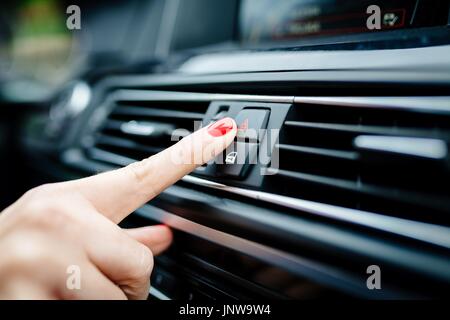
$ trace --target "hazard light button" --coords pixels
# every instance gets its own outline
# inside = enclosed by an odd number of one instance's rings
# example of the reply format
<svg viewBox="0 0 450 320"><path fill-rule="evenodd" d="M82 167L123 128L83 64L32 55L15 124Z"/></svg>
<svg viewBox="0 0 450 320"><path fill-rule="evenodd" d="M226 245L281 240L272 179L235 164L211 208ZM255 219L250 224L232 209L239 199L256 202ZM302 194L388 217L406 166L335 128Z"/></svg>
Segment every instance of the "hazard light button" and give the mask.
<svg viewBox="0 0 450 320"><path fill-rule="evenodd" d="M238 141L260 142L264 134L264 129L266 129L269 116L269 110L259 109L244 109L239 112L235 119L238 128L237 137L236 135Z"/></svg>

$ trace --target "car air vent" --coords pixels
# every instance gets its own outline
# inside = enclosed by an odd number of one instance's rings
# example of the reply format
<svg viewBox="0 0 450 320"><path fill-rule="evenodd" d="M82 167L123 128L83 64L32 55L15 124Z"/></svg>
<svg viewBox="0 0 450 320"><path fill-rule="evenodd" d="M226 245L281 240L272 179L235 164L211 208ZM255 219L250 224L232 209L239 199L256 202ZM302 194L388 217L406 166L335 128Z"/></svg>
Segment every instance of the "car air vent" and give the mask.
<svg viewBox="0 0 450 320"><path fill-rule="evenodd" d="M449 194L450 186L448 149L450 138L450 105L443 105L444 99L436 97L399 98L337 98L296 98L296 102L285 120L275 152L279 157L279 168L269 168L269 172L276 175L267 178L269 186L276 186L275 193L282 189L282 193L296 197L371 211L448 224L448 216L450 209ZM405 102L412 102L411 108L404 108Z"/></svg>
<svg viewBox="0 0 450 320"><path fill-rule="evenodd" d="M142 95L135 91L122 90L117 94L112 95L110 113L94 138L94 145L87 149L88 154L93 158L104 161L108 159L116 165L127 165L127 159L138 160L145 158L161 151L200 127L209 102L183 101L166 101L160 98L151 96ZM117 155L117 157L110 156Z"/></svg>

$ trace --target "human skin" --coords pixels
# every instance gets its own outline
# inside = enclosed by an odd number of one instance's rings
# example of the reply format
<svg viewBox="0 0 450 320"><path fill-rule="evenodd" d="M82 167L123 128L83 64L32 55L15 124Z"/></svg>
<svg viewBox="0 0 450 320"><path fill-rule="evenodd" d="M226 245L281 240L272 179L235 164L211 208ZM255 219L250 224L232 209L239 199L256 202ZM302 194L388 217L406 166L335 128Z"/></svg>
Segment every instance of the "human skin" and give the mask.
<svg viewBox="0 0 450 320"><path fill-rule="evenodd" d="M159 254L171 244L172 234L169 228L163 225L122 230L117 224L141 206L200 165L212 159L232 143L237 131L235 121L226 117L211 126L200 129L164 151L123 168L82 179L40 186L29 191L0 214L0 299L147 299L150 283L150 277L153 267L153 256ZM67 287L68 266L79 266L80 274L80 289Z"/></svg>

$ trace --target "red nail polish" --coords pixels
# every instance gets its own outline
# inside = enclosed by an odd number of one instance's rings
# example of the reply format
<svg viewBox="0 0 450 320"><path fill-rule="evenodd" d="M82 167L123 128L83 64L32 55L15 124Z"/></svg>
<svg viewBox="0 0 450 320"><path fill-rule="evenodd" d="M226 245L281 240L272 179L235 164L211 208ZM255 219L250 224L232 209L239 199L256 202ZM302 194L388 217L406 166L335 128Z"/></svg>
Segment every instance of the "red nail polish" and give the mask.
<svg viewBox="0 0 450 320"><path fill-rule="evenodd" d="M211 124L208 129L208 133L214 137L218 137L222 136L226 134L233 129L234 125L234 121L230 118L224 118L212 124Z"/></svg>

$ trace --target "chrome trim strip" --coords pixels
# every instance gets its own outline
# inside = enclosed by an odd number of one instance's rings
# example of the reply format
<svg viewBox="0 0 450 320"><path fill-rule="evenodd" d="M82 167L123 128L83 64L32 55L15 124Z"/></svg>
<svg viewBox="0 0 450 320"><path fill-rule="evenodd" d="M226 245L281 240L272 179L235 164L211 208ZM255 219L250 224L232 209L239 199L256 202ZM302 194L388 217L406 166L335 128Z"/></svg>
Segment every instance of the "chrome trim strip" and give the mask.
<svg viewBox="0 0 450 320"><path fill-rule="evenodd" d="M409 97L307 97L297 96L293 98L295 103L315 104L339 106L354 107L379 108L413 110L440 112L446 113L450 111L450 96L433 96L429 97L425 96Z"/></svg>
<svg viewBox="0 0 450 320"><path fill-rule="evenodd" d="M149 292L149 294L159 300L173 300L167 296L157 289L155 287L151 286Z"/></svg>
<svg viewBox="0 0 450 320"><path fill-rule="evenodd" d="M256 95L234 94L216 94L204 93L182 92L169 91L147 90L125 89L120 89L113 92L114 100L139 101L197 101L201 102L203 101L207 102L212 101L239 101L262 102L287 103L294 103L294 96L278 96Z"/></svg>
<svg viewBox="0 0 450 320"><path fill-rule="evenodd" d="M149 205L144 205L135 212L139 215L163 223L173 228L190 234L225 247L248 255L275 266L280 267L300 276L312 278L319 282L329 285L331 283L336 287L355 293L371 295L370 291L367 290L364 279L358 279L346 273L310 260L276 249L208 227L194 222L156 207Z"/></svg>
<svg viewBox="0 0 450 320"><path fill-rule="evenodd" d="M299 199L260 191L250 190L230 186L187 175L181 179L186 182L209 188L218 189L250 198L271 203L325 217L380 230L429 243L447 248L450 248L450 228L442 226L435 225L393 217L387 216L380 214L341 207Z"/></svg>
<svg viewBox="0 0 450 320"><path fill-rule="evenodd" d="M218 101L240 101L259 102L313 104L352 107L379 108L413 110L443 113L450 112L450 96L429 96L393 97L378 97L374 96L358 97L335 97L281 96L257 95L235 94L218 94L168 91L125 89L119 89L113 93L114 100L141 101L197 101L201 102Z"/></svg>

